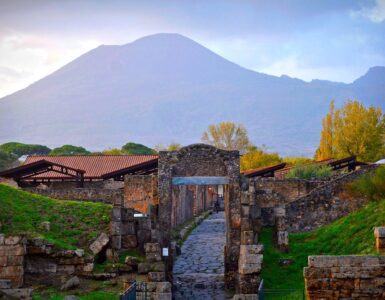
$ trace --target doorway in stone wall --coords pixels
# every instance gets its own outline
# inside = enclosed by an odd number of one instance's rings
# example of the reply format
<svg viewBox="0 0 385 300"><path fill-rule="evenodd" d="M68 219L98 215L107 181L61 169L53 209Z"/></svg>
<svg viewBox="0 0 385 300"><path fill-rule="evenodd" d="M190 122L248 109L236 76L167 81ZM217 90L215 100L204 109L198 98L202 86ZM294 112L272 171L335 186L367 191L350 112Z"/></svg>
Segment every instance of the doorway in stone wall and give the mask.
<svg viewBox="0 0 385 300"><path fill-rule="evenodd" d="M194 213L194 209L188 211L184 210L190 203L177 201L178 198L188 194L195 190L195 197L199 197L199 191L211 188L222 189L224 206L224 211L216 215L211 215L192 233L204 231L211 223L214 237L219 236L224 237L225 250L221 247L220 251L214 251L208 242L202 253L206 255L214 253L222 255L220 268L224 264L224 280L226 288L234 290L237 288L238 270L238 265L240 253L241 215L240 186L239 151L231 151L221 150L209 145L197 144L184 147L177 151L163 151L159 152L158 169L158 190L159 200L157 226L159 230L159 236L158 241L163 249L172 247L172 229L174 225L179 223L190 213ZM162 258L166 263L168 278L175 283L173 271L174 260L172 256ZM203 239L198 237L198 241L208 241L208 235L202 232ZM204 200L199 208L199 203L195 204L195 212L199 211L204 205ZM202 250L202 245L191 240L191 244L196 245L198 250ZM200 289L206 287L198 282L193 288ZM187 261L181 265L188 267L196 263ZM193 299L185 295L182 299ZM185 276L187 281L194 280ZM221 234L214 232L221 229ZM223 300L223 295L216 297ZM215 262L212 269L215 273ZM190 242L186 240L186 245Z"/></svg>
<svg viewBox="0 0 385 300"><path fill-rule="evenodd" d="M225 198L228 199L228 177L174 177L172 189L172 222L173 226L177 227L195 218L200 220L204 218L202 222L191 232L183 243L181 249L181 253L176 259L173 267L174 299L226 299L224 276L225 275L224 252L226 241L226 220L224 208Z"/></svg>

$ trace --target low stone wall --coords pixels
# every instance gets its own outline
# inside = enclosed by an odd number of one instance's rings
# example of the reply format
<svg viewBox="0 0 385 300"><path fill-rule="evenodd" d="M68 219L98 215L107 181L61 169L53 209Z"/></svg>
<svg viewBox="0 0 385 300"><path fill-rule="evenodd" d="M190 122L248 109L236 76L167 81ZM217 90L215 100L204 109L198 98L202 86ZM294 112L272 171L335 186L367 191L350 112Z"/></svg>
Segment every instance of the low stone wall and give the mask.
<svg viewBox="0 0 385 300"><path fill-rule="evenodd" d="M307 299L384 299L385 295L385 256L309 256L308 261L308 267L304 268L305 284Z"/></svg>
<svg viewBox="0 0 385 300"><path fill-rule="evenodd" d="M274 226L275 217L274 212L275 207L280 207L298 199L298 198L306 195L314 189L325 184L325 181L306 180L298 179L288 179L266 178L255 177L249 180L249 184L254 186L256 191L256 200L259 207L261 207L262 223L265 226Z"/></svg>
<svg viewBox="0 0 385 300"><path fill-rule="evenodd" d="M23 237L17 236L12 236L6 237L2 234L0 234L0 289L5 288L18 288L23 286L24 280L24 256L26 253L26 241Z"/></svg>
<svg viewBox="0 0 385 300"><path fill-rule="evenodd" d="M94 260L93 256L86 257L83 249L71 250L55 250L52 244L40 239L33 239L27 241L25 260L25 285L30 286L37 284L41 284L53 286L60 286L71 277L75 275L82 275L91 273L94 266L93 262Z"/></svg>
<svg viewBox="0 0 385 300"><path fill-rule="evenodd" d="M294 201L286 205L286 215L287 229L291 232L302 232L311 230L330 223L337 219L342 217L356 210L366 204L368 200L365 197L354 195L346 189L347 185L364 174L373 170L374 170L374 167L367 167L341 176L338 178L324 185L313 190L309 194Z"/></svg>
<svg viewBox="0 0 385 300"><path fill-rule="evenodd" d="M101 202L105 203L112 204L116 202L123 197L123 189L114 189L92 188L81 188L59 189L43 189L38 187L30 188L23 188L24 190L32 193L41 195L57 199L64 200L90 201L97 202Z"/></svg>

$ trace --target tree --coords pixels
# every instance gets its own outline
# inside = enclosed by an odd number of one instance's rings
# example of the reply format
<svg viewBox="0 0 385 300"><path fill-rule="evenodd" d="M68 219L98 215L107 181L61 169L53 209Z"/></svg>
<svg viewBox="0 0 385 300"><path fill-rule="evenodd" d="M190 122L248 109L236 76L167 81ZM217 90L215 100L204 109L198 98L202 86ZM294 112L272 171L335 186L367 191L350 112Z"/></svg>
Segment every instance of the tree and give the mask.
<svg viewBox="0 0 385 300"><path fill-rule="evenodd" d="M65 156L76 155L87 155L91 154L91 152L82 147L78 146L68 145L63 145L63 146L55 148L48 154L51 155L57 156L61 155Z"/></svg>
<svg viewBox="0 0 385 300"><path fill-rule="evenodd" d="M24 155L47 155L51 150L51 149L45 146L36 144L26 144L15 142L10 142L0 145L0 150L1 150L7 153L17 155L15 156L20 157Z"/></svg>
<svg viewBox="0 0 385 300"><path fill-rule="evenodd" d="M182 146L182 145L178 143L174 143L174 142L168 145L164 146L166 145L159 144L155 146L155 149L157 152L162 151L176 151L183 147Z"/></svg>
<svg viewBox="0 0 385 300"><path fill-rule="evenodd" d="M215 125L209 125L207 131L203 133L202 137L202 141L206 143L214 146L221 149L228 150L238 150L242 153L244 153L250 145L246 128L241 124L236 124L232 122L222 122Z"/></svg>
<svg viewBox="0 0 385 300"><path fill-rule="evenodd" d="M0 150L0 170L3 170L14 167L15 166L18 164L17 156L11 153L6 152L2 150Z"/></svg>
<svg viewBox="0 0 385 300"><path fill-rule="evenodd" d="M104 155L121 155L123 154L121 150L116 148L110 148L105 150L101 153Z"/></svg>
<svg viewBox="0 0 385 300"><path fill-rule="evenodd" d="M121 150L123 154L140 155L147 155L156 154L156 152L152 149L144 145L136 143L129 142L124 145Z"/></svg>
<svg viewBox="0 0 385 300"><path fill-rule="evenodd" d="M317 151L317 159L320 160L331 158L334 156L335 149L334 149L333 145L334 139L333 141L335 126L334 127L335 115L335 108L334 101L331 101L329 108L329 112L322 120L322 128L320 140L320 145L318 150Z"/></svg>
<svg viewBox="0 0 385 300"><path fill-rule="evenodd" d="M247 170L268 166L281 163L282 162L282 158L280 157L278 153L269 153L262 149L258 148L254 146L250 146L245 154L241 156L240 162L240 166L242 171Z"/></svg>
<svg viewBox="0 0 385 300"><path fill-rule="evenodd" d="M324 125L321 133L320 146L316 153L316 158L321 159L329 157L342 158L347 156L356 155L359 160L368 161L375 161L383 157L385 153L385 116L380 108L376 108L372 106L367 108L357 101L347 101L342 108L335 110L332 104L330 111L324 119Z"/></svg>

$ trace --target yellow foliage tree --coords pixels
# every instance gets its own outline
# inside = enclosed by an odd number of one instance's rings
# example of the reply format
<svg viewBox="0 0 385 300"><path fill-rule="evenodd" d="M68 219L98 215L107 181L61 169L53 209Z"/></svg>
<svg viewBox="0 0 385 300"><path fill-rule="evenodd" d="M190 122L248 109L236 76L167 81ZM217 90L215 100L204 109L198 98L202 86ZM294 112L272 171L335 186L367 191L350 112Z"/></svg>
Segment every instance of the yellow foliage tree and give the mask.
<svg viewBox="0 0 385 300"><path fill-rule="evenodd" d="M358 101L348 101L342 108L335 110L333 101L330 107L330 111L323 120L323 127L320 140L320 146L316 154L317 159L321 159L333 157L337 158L341 158L352 155L356 155L359 160L368 161L375 161L383 157L385 153L385 116L380 108L371 106L367 108Z"/></svg>
<svg viewBox="0 0 385 300"><path fill-rule="evenodd" d="M202 136L202 141L206 143L214 146L221 149L228 150L239 150L241 154L245 152L250 145L246 128L241 124L236 124L232 122L222 122L215 125L210 125L207 130Z"/></svg>
<svg viewBox="0 0 385 300"><path fill-rule="evenodd" d="M277 164L282 162L282 158L277 154L279 153L269 153L261 149L254 146L248 148L248 150L245 154L241 156L240 162L241 166L241 170L248 170L272 165Z"/></svg>

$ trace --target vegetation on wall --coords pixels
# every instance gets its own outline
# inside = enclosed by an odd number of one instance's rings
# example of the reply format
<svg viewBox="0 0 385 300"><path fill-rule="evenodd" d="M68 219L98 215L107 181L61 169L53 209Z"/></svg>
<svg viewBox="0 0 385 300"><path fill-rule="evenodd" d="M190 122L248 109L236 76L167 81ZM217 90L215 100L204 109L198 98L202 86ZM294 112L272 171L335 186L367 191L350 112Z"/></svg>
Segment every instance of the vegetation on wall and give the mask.
<svg viewBox="0 0 385 300"><path fill-rule="evenodd" d="M182 145L178 143L173 142L168 145L159 144L155 146L155 149L157 152L162 151L176 151L183 147L182 146Z"/></svg>
<svg viewBox="0 0 385 300"><path fill-rule="evenodd" d="M287 173L286 178L310 179L316 179L321 178L328 177L332 175L332 170L330 166L313 164L309 164L307 165L299 165L294 167Z"/></svg>
<svg viewBox="0 0 385 300"><path fill-rule="evenodd" d="M320 140L320 145L316 153L316 157L318 160L330 158L341 158L349 156L356 155L359 160L366 161L375 161L385 157L385 116L381 109L371 106L367 108L358 101L349 101L345 103L343 107L339 109L335 109L334 103L332 100L328 114L324 118L322 122L322 128Z"/></svg>
<svg viewBox="0 0 385 300"><path fill-rule="evenodd" d="M144 145L136 143L130 142L123 145L121 151L123 154L138 155L147 155L156 154L156 152L152 149Z"/></svg>
<svg viewBox="0 0 385 300"><path fill-rule="evenodd" d="M375 242L373 232L373 228L377 226L383 226L385 221L385 199L377 202L371 202L364 207L357 211L330 224L308 233L298 233L289 235L290 250L289 253L282 253L274 248L272 240L272 228L267 228L263 229L260 237L260 241L264 246L264 252L262 274L266 288L304 289L303 268L307 266L308 255L340 255L363 254L375 254ZM279 264L284 260L290 260L291 263L285 266Z"/></svg>
<svg viewBox="0 0 385 300"><path fill-rule="evenodd" d="M33 194L0 184L0 222L1 226L0 231L6 234L24 234L31 238L36 237L42 238L52 243L60 248L66 249L87 248L90 243L102 232L108 232L108 228L111 215L111 205L100 203L57 200L42 196ZM47 221L50 222L50 230L46 231L40 224Z"/></svg>
<svg viewBox="0 0 385 300"><path fill-rule="evenodd" d="M373 174L367 174L359 178L351 184L353 191L357 192L364 195L370 199L379 201L377 200L385 199L385 166L380 166L382 167L377 168Z"/></svg>
<svg viewBox="0 0 385 300"><path fill-rule="evenodd" d="M82 147L78 146L68 145L63 145L63 146L55 148L51 151L50 151L49 155L59 156L60 155L65 155L63 156L69 155L67 156L74 155L87 155L91 154L91 152Z"/></svg>

